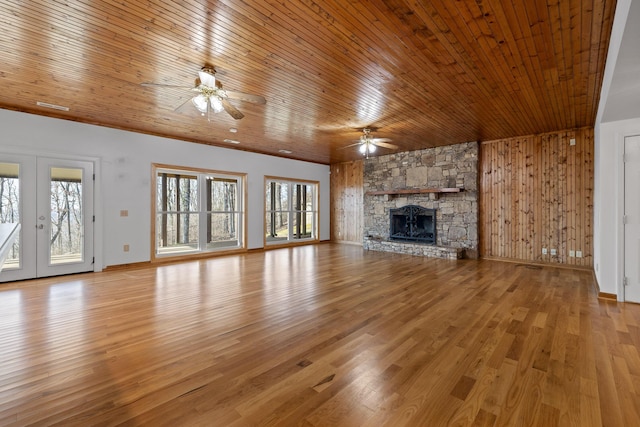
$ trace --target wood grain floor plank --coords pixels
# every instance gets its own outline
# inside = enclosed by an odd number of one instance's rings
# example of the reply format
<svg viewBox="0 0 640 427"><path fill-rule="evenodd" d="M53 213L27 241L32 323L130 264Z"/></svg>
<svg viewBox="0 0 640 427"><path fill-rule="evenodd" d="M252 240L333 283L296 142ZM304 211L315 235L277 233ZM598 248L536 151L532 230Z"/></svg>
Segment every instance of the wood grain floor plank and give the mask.
<svg viewBox="0 0 640 427"><path fill-rule="evenodd" d="M0 284L0 426L45 425L84 426L90 425L361 426L502 426L525 425L562 426L640 425L640 306L597 300L590 271L538 267L484 260L443 260L365 251L353 245L323 244L132 269Z"/></svg>

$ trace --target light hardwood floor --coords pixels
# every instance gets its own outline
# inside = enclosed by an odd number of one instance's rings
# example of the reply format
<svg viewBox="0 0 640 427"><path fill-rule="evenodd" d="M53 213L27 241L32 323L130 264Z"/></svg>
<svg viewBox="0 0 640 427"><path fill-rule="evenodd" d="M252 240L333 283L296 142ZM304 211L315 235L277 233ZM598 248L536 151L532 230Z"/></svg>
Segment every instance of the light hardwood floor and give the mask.
<svg viewBox="0 0 640 427"><path fill-rule="evenodd" d="M542 268L492 261L449 261L365 251L353 245L322 244L153 267L46 279L0 285L0 425L24 425L275 426L519 426L640 426L640 306L600 301L595 298L591 273L566 269Z"/></svg>

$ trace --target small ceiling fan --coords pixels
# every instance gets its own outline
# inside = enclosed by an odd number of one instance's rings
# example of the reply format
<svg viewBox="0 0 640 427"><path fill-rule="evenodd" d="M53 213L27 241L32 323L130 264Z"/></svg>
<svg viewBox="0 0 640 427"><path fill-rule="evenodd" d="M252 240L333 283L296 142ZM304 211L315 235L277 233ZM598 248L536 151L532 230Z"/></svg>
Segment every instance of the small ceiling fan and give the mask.
<svg viewBox="0 0 640 427"><path fill-rule="evenodd" d="M194 87L153 83L141 83L141 86L150 87L161 87L183 89L196 93L190 100L198 111L203 115L207 114L208 120L210 120L210 113L218 113L224 110L236 120L242 119L245 115L232 105L229 101L231 99L249 102L256 104L265 104L266 101L264 97L257 95L253 95L235 91L230 91L223 89L222 84L215 77L216 72L214 68L210 66L204 66L198 73ZM181 104L176 110L185 105Z"/></svg>
<svg viewBox="0 0 640 427"><path fill-rule="evenodd" d="M396 145L388 143L392 140L388 138L373 138L371 134L372 130L371 128L363 128L362 131L363 133L358 141L343 148L346 148L354 146L358 146L358 150L367 158L376 151L377 147L381 147L394 150L398 148Z"/></svg>

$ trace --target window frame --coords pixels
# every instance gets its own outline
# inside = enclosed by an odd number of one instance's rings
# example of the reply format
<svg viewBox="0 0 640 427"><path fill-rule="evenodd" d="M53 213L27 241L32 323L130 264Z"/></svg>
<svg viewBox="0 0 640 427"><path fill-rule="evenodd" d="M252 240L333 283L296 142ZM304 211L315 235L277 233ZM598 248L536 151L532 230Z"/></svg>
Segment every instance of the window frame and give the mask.
<svg viewBox="0 0 640 427"><path fill-rule="evenodd" d="M263 244L265 248L301 245L311 244L319 242L320 230L319 231L320 221L319 199L320 189L320 185L319 181L308 180L273 176L265 176L263 188ZM288 216L287 220L288 228L287 239L269 240L267 236L268 232L268 226L267 215L271 212L277 212L266 208L268 204L267 195L267 187L271 182L283 184L287 184L287 209L278 210L278 212L286 212ZM314 187L314 193L311 200L312 210L300 209L295 209L293 196L295 193L292 188L297 185L306 186L310 185ZM311 237L301 238L295 238L293 231L295 226L294 215L304 215L305 212L312 214L312 222Z"/></svg>
<svg viewBox="0 0 640 427"><path fill-rule="evenodd" d="M152 168L151 221L151 262L170 261L174 259L196 258L240 252L245 252L247 247L247 214L246 210L247 202L247 173L241 173L153 163ZM206 184L207 180L212 182L217 179L237 181L237 194L235 198L237 205L232 213L238 216L236 231L238 244L233 246L212 247L207 240L211 215L222 211L207 210L211 205L207 204L207 193L211 188ZM163 253L159 251L158 226L158 217L164 213L184 213L197 214L198 222L198 238L197 247L191 250ZM197 194L197 211L166 211L158 210L158 200L159 176L162 173L189 176L196 176L198 185ZM228 215L231 211L225 211Z"/></svg>

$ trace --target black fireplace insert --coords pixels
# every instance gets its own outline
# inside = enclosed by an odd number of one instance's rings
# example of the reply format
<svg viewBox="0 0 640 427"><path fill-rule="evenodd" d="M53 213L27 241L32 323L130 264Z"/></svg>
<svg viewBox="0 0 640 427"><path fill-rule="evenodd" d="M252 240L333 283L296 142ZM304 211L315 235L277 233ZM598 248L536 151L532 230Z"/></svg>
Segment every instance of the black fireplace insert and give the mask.
<svg viewBox="0 0 640 427"><path fill-rule="evenodd" d="M389 235L391 240L400 240L432 244L436 244L436 209L430 209L415 205L408 205L403 207L394 209L390 209L390 233Z"/></svg>

